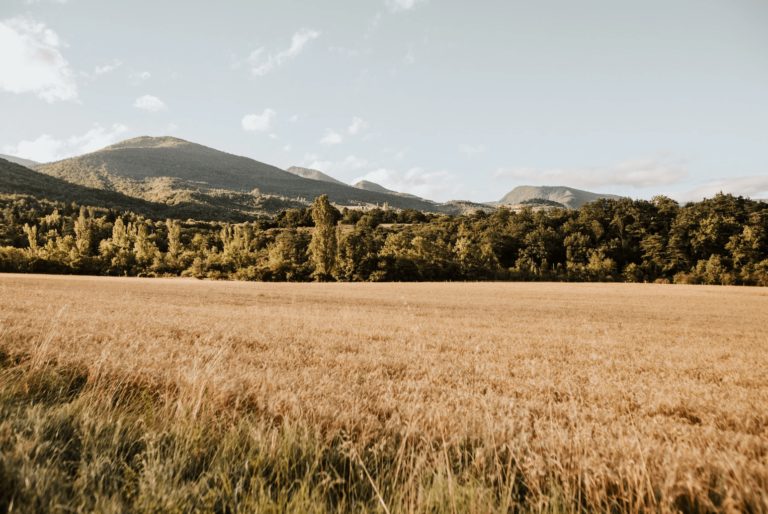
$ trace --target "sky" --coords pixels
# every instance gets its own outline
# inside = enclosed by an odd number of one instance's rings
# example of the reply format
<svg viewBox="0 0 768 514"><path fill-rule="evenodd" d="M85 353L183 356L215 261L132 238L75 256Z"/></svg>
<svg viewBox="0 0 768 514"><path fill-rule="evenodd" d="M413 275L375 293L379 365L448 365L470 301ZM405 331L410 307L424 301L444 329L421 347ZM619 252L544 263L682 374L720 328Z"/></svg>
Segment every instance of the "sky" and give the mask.
<svg viewBox="0 0 768 514"><path fill-rule="evenodd" d="M517 185L562 185L641 198L665 194L682 201L697 200L721 191L768 199L768 2L764 0L475 0L217 0L0 0L0 152L44 162L89 152L130 137L171 135L285 168L294 165L316 168L348 183L361 179L432 199L497 200Z"/></svg>

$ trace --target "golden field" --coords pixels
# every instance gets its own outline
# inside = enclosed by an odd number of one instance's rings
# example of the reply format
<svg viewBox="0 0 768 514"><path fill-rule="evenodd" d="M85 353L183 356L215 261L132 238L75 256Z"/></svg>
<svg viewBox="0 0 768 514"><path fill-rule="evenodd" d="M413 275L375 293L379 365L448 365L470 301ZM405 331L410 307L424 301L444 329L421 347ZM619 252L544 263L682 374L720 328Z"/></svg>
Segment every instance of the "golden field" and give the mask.
<svg viewBox="0 0 768 514"><path fill-rule="evenodd" d="M369 512L768 512L768 290L756 288L619 284L493 283L393 284L297 284L17 275L0 275L0 512Z"/></svg>

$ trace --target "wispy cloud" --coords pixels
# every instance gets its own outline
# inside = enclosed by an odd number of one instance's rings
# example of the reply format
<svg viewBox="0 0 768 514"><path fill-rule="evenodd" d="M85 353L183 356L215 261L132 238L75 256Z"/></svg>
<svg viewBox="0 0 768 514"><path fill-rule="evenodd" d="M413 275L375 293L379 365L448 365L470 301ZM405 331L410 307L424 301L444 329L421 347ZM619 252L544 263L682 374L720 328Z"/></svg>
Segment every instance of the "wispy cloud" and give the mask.
<svg viewBox="0 0 768 514"><path fill-rule="evenodd" d="M575 169L501 168L494 173L494 177L501 179L523 180L538 184L557 185L566 185L577 187L624 186L636 188L641 188L675 184L680 182L688 176L688 171L682 163L663 159L644 159L623 162L613 166L601 168L600 167Z"/></svg>
<svg viewBox="0 0 768 514"><path fill-rule="evenodd" d="M124 124L113 124L109 129L97 124L83 134L62 139L58 139L47 134L43 134L33 140L24 140L14 145L6 146L2 149L4 153L41 162L49 162L95 151L118 141L129 130Z"/></svg>
<svg viewBox="0 0 768 514"><path fill-rule="evenodd" d="M130 81L133 85L139 85L145 82L151 78L152 74L148 71L139 71L130 73L129 77Z"/></svg>
<svg viewBox="0 0 768 514"><path fill-rule="evenodd" d="M386 0L386 5L390 12L399 12L408 11L412 9L418 5L427 1L425 0Z"/></svg>
<svg viewBox="0 0 768 514"><path fill-rule="evenodd" d="M133 104L136 108L150 112L157 112L167 110L167 106L162 100L155 96L151 95L143 95L135 100L134 104Z"/></svg>
<svg viewBox="0 0 768 514"><path fill-rule="evenodd" d="M253 132L265 132L270 130L272 126L272 123L276 115L275 111L269 108L265 108L261 114L247 114L242 118L241 123L243 130Z"/></svg>
<svg viewBox="0 0 768 514"><path fill-rule="evenodd" d="M337 132L327 128L325 135L320 139L320 143L326 145L335 145L339 144L343 142L343 136Z"/></svg>
<svg viewBox="0 0 768 514"><path fill-rule="evenodd" d="M478 144L474 145L470 144L462 144L458 146L459 152L463 154L468 157L472 157L476 155L484 153L488 150L486 145Z"/></svg>
<svg viewBox="0 0 768 514"><path fill-rule="evenodd" d="M104 75L111 73L120 68L123 64L121 60L115 59L105 65L95 66L91 72L81 72L81 75L87 79L92 80Z"/></svg>
<svg viewBox="0 0 768 514"><path fill-rule="evenodd" d="M402 60L402 62L406 65L411 65L415 64L416 60L416 56L412 48L409 48Z"/></svg>
<svg viewBox="0 0 768 514"><path fill-rule="evenodd" d="M350 135L356 135L362 132L368 128L368 123L360 117L354 117L347 130Z"/></svg>
<svg viewBox="0 0 768 514"><path fill-rule="evenodd" d="M300 54L309 42L320 37L321 33L319 31L308 29L302 29L293 34L290 46L283 50L273 53L267 53L263 47L257 49L252 52L248 59L251 69L252 74L256 76L264 76L291 60Z"/></svg>
<svg viewBox="0 0 768 514"><path fill-rule="evenodd" d="M25 93L34 93L40 98L50 103L55 101L78 100L78 90L73 71L60 50L65 46L56 33L44 24L25 17L16 17L0 21L0 90L18 94Z"/></svg>

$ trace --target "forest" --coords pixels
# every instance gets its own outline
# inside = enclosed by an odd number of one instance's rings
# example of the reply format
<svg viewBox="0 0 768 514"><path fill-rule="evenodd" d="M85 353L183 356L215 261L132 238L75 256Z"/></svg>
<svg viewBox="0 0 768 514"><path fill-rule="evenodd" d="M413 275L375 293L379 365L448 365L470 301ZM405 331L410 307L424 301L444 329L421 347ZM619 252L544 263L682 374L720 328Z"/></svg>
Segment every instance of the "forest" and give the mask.
<svg viewBox="0 0 768 514"><path fill-rule="evenodd" d="M0 272L16 272L132 276L179 276L216 279L277 281L607 281L768 286L768 203L720 193L712 198L682 205L662 195L649 200L601 199L578 209L504 209L458 216L427 214L413 210L338 210L322 195L308 208L285 210L275 217L237 224L218 222L149 219L131 212L43 200L21 195L0 195Z"/></svg>

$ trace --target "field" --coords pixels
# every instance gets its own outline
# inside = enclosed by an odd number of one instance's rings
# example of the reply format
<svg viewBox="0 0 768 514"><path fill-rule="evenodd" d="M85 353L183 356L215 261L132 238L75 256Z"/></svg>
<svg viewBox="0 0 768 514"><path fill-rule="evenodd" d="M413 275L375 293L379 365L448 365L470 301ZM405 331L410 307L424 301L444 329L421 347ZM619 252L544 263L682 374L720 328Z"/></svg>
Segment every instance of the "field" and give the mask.
<svg viewBox="0 0 768 514"><path fill-rule="evenodd" d="M613 284L490 283L396 284L273 284L182 280L0 275L0 512L364 512L768 512L768 290L759 288Z"/></svg>

